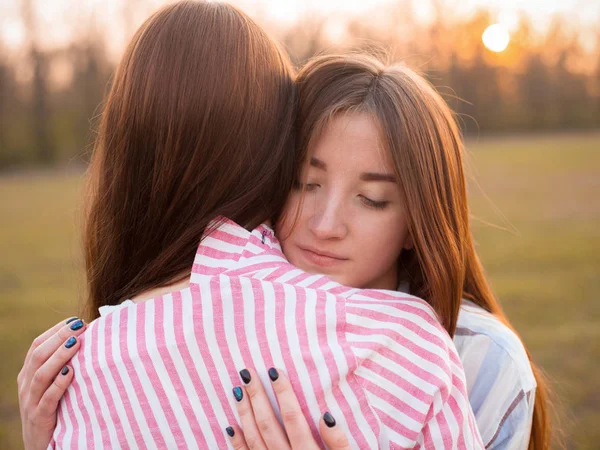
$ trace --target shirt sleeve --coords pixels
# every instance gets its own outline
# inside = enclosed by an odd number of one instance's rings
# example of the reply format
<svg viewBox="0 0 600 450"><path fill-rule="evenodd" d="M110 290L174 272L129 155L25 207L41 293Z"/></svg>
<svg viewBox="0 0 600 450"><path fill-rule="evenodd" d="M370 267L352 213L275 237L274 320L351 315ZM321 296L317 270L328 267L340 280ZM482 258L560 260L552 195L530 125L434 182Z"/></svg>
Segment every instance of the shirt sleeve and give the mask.
<svg viewBox="0 0 600 450"><path fill-rule="evenodd" d="M521 371L526 369L530 371L530 367L521 367L504 348L488 336L480 335L461 345L461 358L466 368L469 397L483 441L487 449L497 449L524 450L528 449L534 407L535 387L523 387L523 377Z"/></svg>
<svg viewBox="0 0 600 450"><path fill-rule="evenodd" d="M378 417L383 429L383 439L392 448L452 449L457 448L484 449L468 399L463 369L455 348L450 338L441 327L426 304L412 302L396 304L356 303L347 305L347 322L346 335L357 361L356 375L359 379L370 406Z"/></svg>

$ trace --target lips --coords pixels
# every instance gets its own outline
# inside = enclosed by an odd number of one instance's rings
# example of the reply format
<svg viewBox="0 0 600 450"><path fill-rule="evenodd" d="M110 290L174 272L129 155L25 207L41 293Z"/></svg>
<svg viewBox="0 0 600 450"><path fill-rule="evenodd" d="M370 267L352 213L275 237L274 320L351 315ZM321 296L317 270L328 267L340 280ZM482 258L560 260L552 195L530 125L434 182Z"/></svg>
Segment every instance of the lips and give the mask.
<svg viewBox="0 0 600 450"><path fill-rule="evenodd" d="M297 246L301 254L304 259L311 264L321 267L330 267L338 265L343 263L349 259L331 252L316 249L311 247L307 247Z"/></svg>

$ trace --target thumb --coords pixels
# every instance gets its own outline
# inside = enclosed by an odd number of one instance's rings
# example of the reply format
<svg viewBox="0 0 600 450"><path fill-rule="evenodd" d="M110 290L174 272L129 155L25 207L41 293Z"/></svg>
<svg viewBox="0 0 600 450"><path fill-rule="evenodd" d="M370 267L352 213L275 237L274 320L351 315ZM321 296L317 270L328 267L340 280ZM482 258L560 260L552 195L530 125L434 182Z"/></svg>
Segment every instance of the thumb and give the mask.
<svg viewBox="0 0 600 450"><path fill-rule="evenodd" d="M333 450L350 450L351 448L345 432L337 424L331 413L327 412L322 417L320 421L320 430L321 436L328 449Z"/></svg>

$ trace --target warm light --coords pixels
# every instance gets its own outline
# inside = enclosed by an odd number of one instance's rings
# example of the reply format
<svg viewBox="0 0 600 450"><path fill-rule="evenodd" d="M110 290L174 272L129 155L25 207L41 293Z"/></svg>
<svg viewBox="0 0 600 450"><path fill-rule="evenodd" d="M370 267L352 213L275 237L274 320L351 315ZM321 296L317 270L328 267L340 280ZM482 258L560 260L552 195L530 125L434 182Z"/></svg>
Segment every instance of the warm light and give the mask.
<svg viewBox="0 0 600 450"><path fill-rule="evenodd" d="M496 52L501 52L505 50L510 40L509 34L506 28L499 24L493 24L488 27L483 33L482 38L484 45L490 50Z"/></svg>
<svg viewBox="0 0 600 450"><path fill-rule="evenodd" d="M2 41L10 48L14 49L18 47L23 44L25 37L25 29L20 21L12 20L6 20L1 24L0 33L0 41Z"/></svg>

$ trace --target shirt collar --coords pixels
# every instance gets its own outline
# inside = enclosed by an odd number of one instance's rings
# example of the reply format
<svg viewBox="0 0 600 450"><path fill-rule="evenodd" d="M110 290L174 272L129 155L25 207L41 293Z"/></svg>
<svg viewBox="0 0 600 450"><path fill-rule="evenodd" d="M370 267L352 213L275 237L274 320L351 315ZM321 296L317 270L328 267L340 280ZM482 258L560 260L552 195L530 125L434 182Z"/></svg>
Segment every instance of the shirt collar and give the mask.
<svg viewBox="0 0 600 450"><path fill-rule="evenodd" d="M239 267L243 260L248 257L268 253L283 262L287 262L280 245L270 224L264 223L250 231L231 220L224 217L217 217L208 225L197 250L190 278L190 283L198 283L201 277L217 275Z"/></svg>
<svg viewBox="0 0 600 450"><path fill-rule="evenodd" d="M284 282L300 287L317 289L329 292L340 297L347 297L360 290L342 285L322 274L310 274L303 271L290 264L283 252L280 244L270 224L264 223L253 230L249 231L227 218L219 217L209 224L198 248L191 274L190 284L198 284L205 278L226 273L233 275L242 275L272 281ZM276 266L284 269L285 274L274 274L268 270L260 271L266 266L272 268Z"/></svg>

